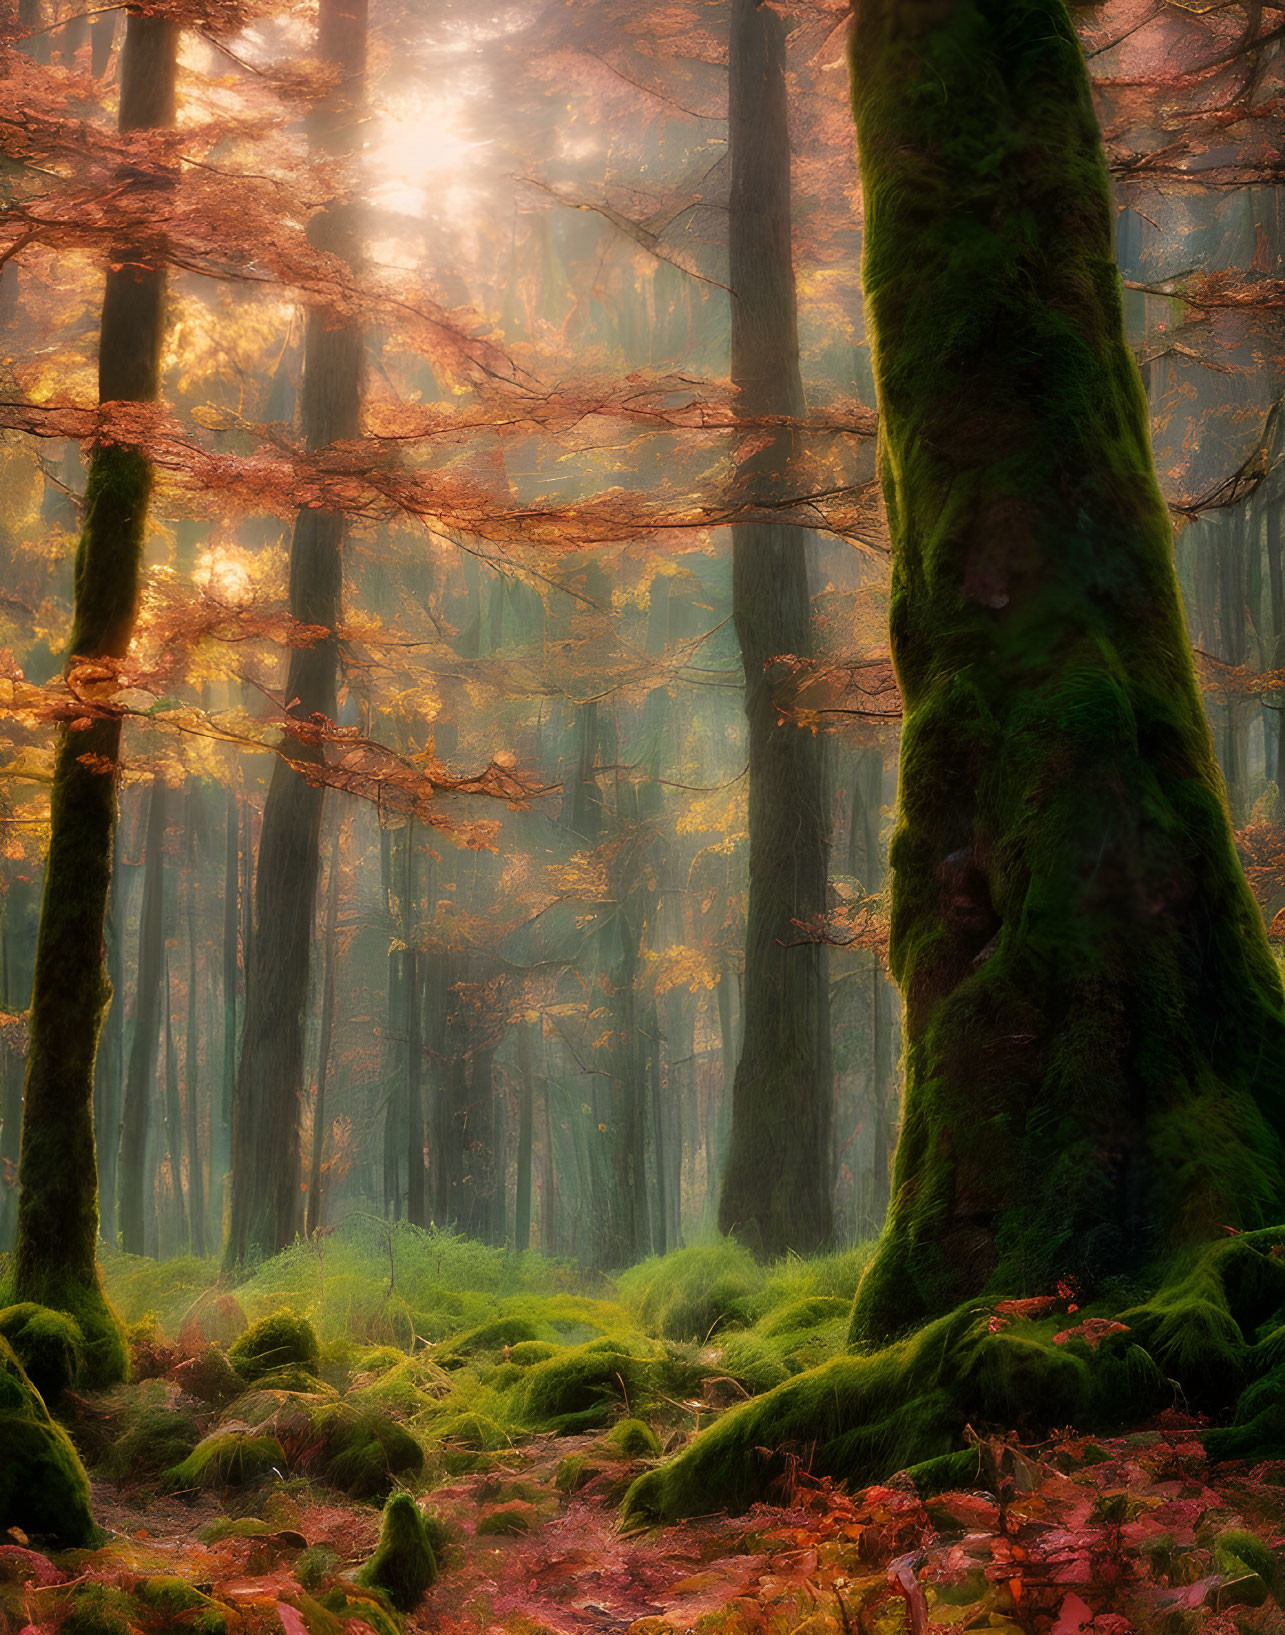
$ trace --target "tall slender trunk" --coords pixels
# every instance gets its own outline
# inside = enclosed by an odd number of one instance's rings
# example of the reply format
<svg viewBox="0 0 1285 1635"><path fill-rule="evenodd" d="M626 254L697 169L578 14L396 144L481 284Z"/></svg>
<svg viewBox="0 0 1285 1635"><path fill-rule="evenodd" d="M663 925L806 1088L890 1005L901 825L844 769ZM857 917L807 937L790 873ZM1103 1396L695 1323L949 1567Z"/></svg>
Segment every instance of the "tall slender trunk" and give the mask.
<svg viewBox="0 0 1285 1635"><path fill-rule="evenodd" d="M189 1185L189 1241L191 1253L200 1256L206 1255L206 1196L200 1137L199 992L197 889L197 863L194 822L188 816L188 865L185 886L188 953L188 984L185 1029L185 1051L183 1089L186 1120ZM189 814L199 798L199 784L189 785ZM218 1121L212 1108L211 1127Z"/></svg>
<svg viewBox="0 0 1285 1635"><path fill-rule="evenodd" d="M830 1175L832 1123L828 962L823 945L801 942L795 924L825 913L829 816L820 739L778 721L774 700L774 661L785 654L808 656L814 651L806 534L775 522L746 522L733 529L733 611L744 667L749 728L749 885L743 1043L733 1086L731 1143L719 1210L720 1229L735 1233L762 1256L813 1250L828 1240L832 1230ZM803 410L791 244L790 169L783 21L763 0L733 0L730 61L730 283L732 291L732 373L741 414L799 416ZM738 456L737 483L741 500L764 505L779 498L797 459L797 436L788 430L750 439Z"/></svg>
<svg viewBox="0 0 1285 1635"><path fill-rule="evenodd" d="M210 1198L211 1218L216 1230L216 1242L221 1242L224 1199L231 1158L232 1112L235 1092L241 904L240 889L240 807L236 788L229 786L226 795L225 819L221 983L222 987L222 1055L218 1094L211 1105Z"/></svg>
<svg viewBox="0 0 1285 1635"><path fill-rule="evenodd" d="M147 819L143 891L139 929L136 994L131 1045L122 1110L118 1178L117 1213L122 1249L139 1256L146 1252L146 1225L154 1200L147 1187L150 1117L161 1016L162 986L165 974L164 901L164 839L166 824L167 794L163 778L159 774L153 779Z"/></svg>
<svg viewBox="0 0 1285 1635"><path fill-rule="evenodd" d="M124 997L125 981L125 939L127 896L121 862L120 827L118 823L113 845L113 863L105 941L108 977L113 995L121 995L118 1002L109 1006L104 1021L95 1068L95 1140L98 1169L102 1237L110 1243L115 1238L117 1159L119 1150L125 1059Z"/></svg>
<svg viewBox="0 0 1285 1635"><path fill-rule="evenodd" d="M165 1047L164 1104L165 1139L173 1201L172 1205L174 1254L190 1246L187 1209L182 1181L183 1127L181 1109L177 1042L173 1025L171 972L168 945L165 952L163 977L165 1001L164 1032Z"/></svg>
<svg viewBox="0 0 1285 1635"><path fill-rule="evenodd" d="M534 1080L531 1046L531 1023L519 1022L517 1030L517 1046L519 1121L516 1181L514 1247L518 1253L524 1253L530 1246L534 1112Z"/></svg>
<svg viewBox="0 0 1285 1635"><path fill-rule="evenodd" d="M407 1140L407 1218L414 1225L425 1228L428 1224L424 1154L424 1123L422 1093L423 1043L423 1025L422 960L415 945L418 932L418 880L414 822L407 824L406 901L404 906L405 944L403 975L405 995L406 1040Z"/></svg>
<svg viewBox="0 0 1285 1635"><path fill-rule="evenodd" d="M1273 648L1270 667L1277 670L1285 669L1285 575L1282 570L1281 502L1269 496L1266 506L1266 543L1272 616ZM1285 794L1285 691L1278 691L1273 701L1274 741L1277 790Z"/></svg>
<svg viewBox="0 0 1285 1635"><path fill-rule="evenodd" d="M86 1383L122 1377L127 1361L120 1324L102 1294L96 1259L99 1218L93 1118L94 1062L102 1020L111 995L102 953L113 849L121 726L118 718L60 730L51 798L51 832L37 950L24 1098L18 1239L12 1293L73 1313L87 1339ZM102 442L92 455L85 494L85 522L77 554L70 655L74 658L123 660L137 614L152 467L140 450ZM159 391L166 274L127 244L113 256L105 287L99 350L99 400L155 401ZM177 26L163 17L129 13L123 54L118 124L122 132L173 125L176 110Z"/></svg>
<svg viewBox="0 0 1285 1635"><path fill-rule="evenodd" d="M323 790L281 755L274 765L264 812L257 875L254 951L247 973L246 1017L234 1111L232 1193L226 1260L229 1266L278 1251L293 1241L300 1226L300 1100L303 1078L304 1020L314 924ZM306 508L297 514L291 550L290 609L293 618L327 633L308 646L291 649L285 693L289 709L301 719L335 716L344 521L342 513ZM362 330L353 320L319 306L308 312L301 414L306 445L310 452L359 434L363 347ZM357 153L365 68L367 0L320 0L318 56L339 70L340 82L313 117L310 134L313 148L333 158L352 157ZM312 221L309 235L317 246L355 264L359 240L352 201L333 201ZM293 740L286 745L291 759L302 764L323 762L325 748Z"/></svg>
<svg viewBox="0 0 1285 1635"><path fill-rule="evenodd" d="M316 1092L313 1121L313 1137L305 1232L311 1237L321 1228L323 1216L322 1164L327 1122L326 1094L335 1002L341 837L341 827L336 825L328 879L324 953L325 960Z"/></svg>
<svg viewBox="0 0 1285 1635"><path fill-rule="evenodd" d="M558 1253L558 1239L556 1225L555 1164L553 1110L553 1082L549 1068L547 1044L545 1051L545 1072L543 1076L543 1160L540 1206L541 1216L541 1241L544 1253L551 1258Z"/></svg>

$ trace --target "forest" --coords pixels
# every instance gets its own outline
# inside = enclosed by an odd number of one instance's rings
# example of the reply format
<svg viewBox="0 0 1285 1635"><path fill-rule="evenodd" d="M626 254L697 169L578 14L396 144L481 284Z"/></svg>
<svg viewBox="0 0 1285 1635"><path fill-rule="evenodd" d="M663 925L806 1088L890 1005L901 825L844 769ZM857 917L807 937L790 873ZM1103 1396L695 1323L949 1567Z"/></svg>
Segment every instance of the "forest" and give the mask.
<svg viewBox="0 0 1285 1635"><path fill-rule="evenodd" d="M664 0L9 0L0 19L0 1626L19 1635L584 1635L1285 1634L1285 8L1274 0Z"/></svg>

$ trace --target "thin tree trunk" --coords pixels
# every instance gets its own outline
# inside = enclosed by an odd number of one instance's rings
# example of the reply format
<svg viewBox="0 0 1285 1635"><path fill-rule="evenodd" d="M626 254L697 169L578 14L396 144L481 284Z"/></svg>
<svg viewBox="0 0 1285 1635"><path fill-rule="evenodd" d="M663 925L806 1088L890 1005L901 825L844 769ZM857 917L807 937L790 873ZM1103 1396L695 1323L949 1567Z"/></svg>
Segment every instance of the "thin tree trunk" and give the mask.
<svg viewBox="0 0 1285 1635"><path fill-rule="evenodd" d="M166 824L167 790L159 773L153 780L149 804L145 846L144 880L139 929L136 996L131 1045L122 1111L118 1180L117 1213L122 1249L139 1256L146 1252L146 1223L154 1200L148 1188L150 1117L161 1016L162 985L165 973L164 902L164 866L163 847Z"/></svg>
<svg viewBox="0 0 1285 1635"><path fill-rule="evenodd" d="M304 1021L314 925L323 791L280 755L274 765L262 824L255 905L255 943L247 980L246 1017L234 1112L232 1194L226 1261L230 1266L283 1249L294 1240L300 1225L300 1101L303 1079ZM301 719L335 716L344 521L342 513L306 508L297 514L291 551L290 610L294 618L328 633L308 646L291 649L286 692L289 709ZM301 413L306 446L311 452L356 435L359 431L363 348L362 329L350 319L316 306L308 314ZM365 68L367 0L320 0L318 56L339 70L342 81L316 115L311 134L314 148L330 156L352 156L357 150ZM310 235L318 246L355 264L358 241L352 204L331 203L313 222ZM296 762L322 764L325 748L292 739L288 753Z"/></svg>
<svg viewBox="0 0 1285 1635"><path fill-rule="evenodd" d="M326 1094L335 1002L341 837L341 826L336 826L329 871L324 948L325 969L324 974L316 1094L313 1122L313 1136L306 1225L307 1236L312 1237L321 1228L323 1216L322 1163L327 1123Z"/></svg>
<svg viewBox="0 0 1285 1635"><path fill-rule="evenodd" d="M113 845L113 861L106 934L106 958L111 991L121 999L107 1008L95 1068L95 1141L99 1175L99 1188L102 1236L110 1243L116 1236L116 1171L119 1148L125 1060L124 1023L126 898L124 874L121 868L120 828L118 823Z"/></svg>
<svg viewBox="0 0 1285 1635"><path fill-rule="evenodd" d="M412 1224L423 1228L428 1224L424 1154L424 1123L422 1093L423 1042L422 1027L423 1020L422 963L415 942L418 932L418 883L414 822L407 824L406 901L404 907L404 935L403 976L405 993L407 1118L407 1217Z"/></svg>
<svg viewBox="0 0 1285 1635"><path fill-rule="evenodd" d="M188 865L185 885L188 952L188 986L185 1028L185 1057L183 1089L186 1116L189 1187L189 1240L191 1253L203 1257L206 1253L206 1201L200 1137L199 1046L197 872L194 813L200 798L200 786L193 783L189 786ZM212 1126L216 1121L216 1115L211 1118Z"/></svg>
<svg viewBox="0 0 1285 1635"><path fill-rule="evenodd" d="M72 1313L87 1341L86 1383L103 1383L124 1376L126 1361L122 1330L102 1295L96 1259L99 1220L93 1118L94 1062L103 1016L111 996L102 953L114 838L121 721L113 717L82 730L60 729L51 799L51 832L37 951L24 1099L18 1239L12 1293ZM137 448L104 442L95 449L88 474L83 531L77 555L71 658L124 660L138 607L152 466ZM123 245L107 275L100 330L99 400L154 401L159 391L166 275L140 252ZM178 27L163 17L128 14L118 120L121 132L174 124Z"/></svg>
<svg viewBox="0 0 1285 1635"><path fill-rule="evenodd" d="M1285 577L1282 570L1281 504L1269 496L1266 506L1266 548L1268 564L1274 647L1271 662L1272 669L1285 669ZM1285 691L1277 690L1273 700L1274 705L1276 780L1278 790L1285 795Z"/></svg>
<svg viewBox="0 0 1285 1635"><path fill-rule="evenodd" d="M514 1246L518 1253L524 1253L530 1246L534 1109L534 1079L531 1050L530 1023L519 1022L517 1030L517 1059L519 1082L519 1123L516 1182Z"/></svg>
<svg viewBox="0 0 1285 1635"><path fill-rule="evenodd" d="M741 523L733 529L733 610L744 666L749 731L749 886L743 1043L733 1087L731 1140L719 1211L720 1229L736 1233L761 1256L815 1250L833 1231L830 1180L832 1129L828 963L823 945L801 941L795 924L823 915L826 905L828 818L821 740L778 721L773 694L774 663L780 655L810 656L814 649L805 534L785 524ZM733 0L730 65L730 283L732 291L732 374L742 415L800 415L803 410L791 245L790 162L785 81L785 28L778 13L759 0ZM797 437L785 430L765 439L757 433L737 462L741 499L764 504L779 498L797 457Z"/></svg>
<svg viewBox="0 0 1285 1635"><path fill-rule="evenodd" d="M231 1132L236 1076L237 1008L241 914L240 881L240 809L236 789L228 787L225 812L222 953L222 1061L219 1094L211 1109L211 1144L210 1167L212 1220L217 1230L216 1242L221 1242L223 1233L223 1208L231 1157Z"/></svg>
<svg viewBox="0 0 1285 1635"><path fill-rule="evenodd" d="M183 1129L179 1086L178 1053L172 1014L172 989L168 945L165 950L163 979L165 999L164 1034L165 1043L164 1110L165 1137L173 1196L174 1254L190 1244L186 1206L182 1182Z"/></svg>

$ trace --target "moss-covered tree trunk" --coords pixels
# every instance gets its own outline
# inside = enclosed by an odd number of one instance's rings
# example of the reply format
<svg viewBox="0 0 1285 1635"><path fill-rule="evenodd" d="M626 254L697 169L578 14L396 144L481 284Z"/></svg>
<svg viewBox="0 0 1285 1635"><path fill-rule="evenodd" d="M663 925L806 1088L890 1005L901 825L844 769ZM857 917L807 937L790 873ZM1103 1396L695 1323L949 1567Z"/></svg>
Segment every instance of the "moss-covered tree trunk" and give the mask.
<svg viewBox="0 0 1285 1635"><path fill-rule="evenodd" d="M733 1084L730 1151L720 1199L719 1224L762 1255L815 1249L830 1237L832 1221L829 1178L832 1116L828 964L823 946L801 943L796 924L825 912L828 842L822 746L811 734L779 724L773 696L774 661L782 655L810 655L814 644L804 531L787 525L753 521L733 530L733 610L745 671L749 745L749 892L742 1047ZM758 0L733 0L730 51L730 274L732 318L731 371L742 415L798 416L803 410L791 244L790 162L785 75L785 30L779 14ZM749 438L736 468L740 496L751 503L770 504L785 492L797 449L793 433Z"/></svg>
<svg viewBox="0 0 1285 1635"><path fill-rule="evenodd" d="M864 281L880 403L882 473L894 546L891 639L905 705L899 811L893 846L892 963L905 1000L907 1090L889 1221L854 1307L854 1338L877 1342L986 1288L1041 1293L1068 1273L1088 1287L1161 1261L1187 1242L1280 1219L1285 1211L1285 1020L1280 982L1231 842L1225 796L1200 700L1175 576L1170 521L1154 475L1146 400L1124 335L1107 173L1080 46L1061 0L857 0L852 77L865 208Z"/></svg>
<svg viewBox="0 0 1285 1635"><path fill-rule="evenodd" d="M310 1238L322 1228L324 1199L322 1185L324 1148L327 1129L327 1092L336 996L337 933L342 830L336 826L327 882L327 903L323 949L324 969L316 1092L313 1113L312 1145L305 1231Z"/></svg>
<svg viewBox="0 0 1285 1635"><path fill-rule="evenodd" d="M229 1227L224 1259L231 1265L276 1252L293 1241L301 1224L300 1104L310 952L314 934L323 787L285 759L277 758L265 806L257 866L253 950L247 965L245 1022L234 1107ZM293 618L328 633L304 647L292 647L285 692L288 708L301 719L335 716L344 519L342 512L305 508L296 517L291 552L289 601ZM316 305L308 312L301 416L306 447L313 452L359 433L364 348L361 327L350 317ZM330 157L351 157L357 152L365 68L367 0L320 0L318 56L339 71L339 83L315 112L311 133L313 147ZM309 236L318 247L354 263L359 249L354 204L350 201L333 201L312 221ZM325 747L293 739L286 748L293 762L321 764Z"/></svg>
<svg viewBox="0 0 1285 1635"><path fill-rule="evenodd" d="M121 722L109 718L80 731L63 729L58 742L51 800L51 831L36 959L24 1096L18 1237L12 1289L15 1296L69 1311L79 1320L87 1342L87 1381L106 1381L123 1375L126 1363L122 1332L102 1293L95 1259L99 1223L93 1114L94 1062L104 1012L111 998L102 949L114 842ZM70 657L118 660L126 655L137 611L152 468L139 449L103 442L93 452L87 479L84 526L77 552ZM159 390L166 274L139 252L123 245L107 275L100 329L99 400L155 401ZM160 17L129 13L122 57L118 124L122 132L173 125L176 108L177 25Z"/></svg>

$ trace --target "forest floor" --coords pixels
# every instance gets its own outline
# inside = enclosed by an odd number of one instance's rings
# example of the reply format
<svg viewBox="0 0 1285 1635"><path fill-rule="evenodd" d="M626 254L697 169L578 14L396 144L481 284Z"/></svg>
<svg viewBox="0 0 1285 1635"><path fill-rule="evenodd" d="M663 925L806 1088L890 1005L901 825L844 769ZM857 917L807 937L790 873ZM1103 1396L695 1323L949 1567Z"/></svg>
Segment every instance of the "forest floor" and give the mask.
<svg viewBox="0 0 1285 1635"><path fill-rule="evenodd" d="M172 1342L152 1316L134 1332L137 1379L111 1393L66 1399L62 1415L93 1472L94 1517L108 1537L99 1549L47 1553L19 1534L0 1535L0 1624L25 1634L148 1635L165 1631L362 1635L396 1628L399 1620L352 1580L380 1535L380 1496L342 1493L320 1463L319 1413L379 1397L391 1416L414 1428L428 1455L423 1469L382 1483L408 1487L435 1525L441 1575L403 1627L440 1635L579 1635L590 1630L655 1635L924 1635L928 1630L1005 1630L1032 1635L1171 1635L1285 1631L1285 1462L1210 1466L1198 1437L1201 1419L1173 1411L1126 1437L1090 1439L1067 1432L1032 1447L997 1438L979 1440L976 1488L921 1499L907 1477L854 1492L809 1475L805 1448L781 1460L780 1503L655 1529L621 1531L619 1503L632 1478L654 1462L610 1442L610 1425L644 1413L672 1452L735 1400L724 1366L733 1347L703 1346L697 1385L686 1397L646 1388L622 1365L618 1392L591 1429L489 1436L479 1405L494 1408L512 1377L563 1360L554 1348L490 1331L536 1325L529 1287L519 1296L526 1318L485 1325L452 1357L450 1336L397 1361L392 1346L366 1353L340 1392L302 1379L265 1381L229 1401L210 1402L207 1329L231 1313L231 1296L197 1297L204 1326L172 1324L187 1343ZM180 1487L157 1471L173 1433L187 1424L198 1447L273 1430L281 1456L273 1468L232 1468ZM411 1365L429 1410L404 1389ZM472 1346L483 1332L497 1349L481 1361ZM185 1288L172 1303L193 1310Z"/></svg>

